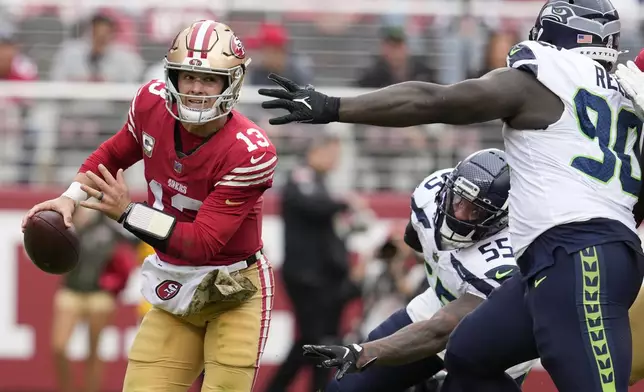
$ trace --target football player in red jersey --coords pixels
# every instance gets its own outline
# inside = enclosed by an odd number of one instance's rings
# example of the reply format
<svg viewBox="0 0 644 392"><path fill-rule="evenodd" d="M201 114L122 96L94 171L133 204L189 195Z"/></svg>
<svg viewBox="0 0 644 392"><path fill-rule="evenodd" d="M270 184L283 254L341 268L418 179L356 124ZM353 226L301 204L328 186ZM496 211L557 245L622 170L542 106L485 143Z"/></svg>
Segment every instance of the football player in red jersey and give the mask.
<svg viewBox="0 0 644 392"><path fill-rule="evenodd" d="M262 194L271 187L277 159L275 148L262 129L234 110L250 59L246 55L243 45L228 26L207 19L194 23L176 36L165 57L166 83L154 80L142 86L133 98L124 127L88 157L68 190L58 198L35 205L26 216L23 225L36 211L53 210L61 213L69 226L76 204L102 211L155 249L156 253L145 260L142 269L144 296L154 307L146 314L129 355L123 391L186 391L204 368L203 391L251 391L268 334L273 293L273 277L270 265L262 253ZM131 202L122 172L141 158L145 163L145 175L148 186L148 204ZM98 200L87 201L88 196Z"/></svg>

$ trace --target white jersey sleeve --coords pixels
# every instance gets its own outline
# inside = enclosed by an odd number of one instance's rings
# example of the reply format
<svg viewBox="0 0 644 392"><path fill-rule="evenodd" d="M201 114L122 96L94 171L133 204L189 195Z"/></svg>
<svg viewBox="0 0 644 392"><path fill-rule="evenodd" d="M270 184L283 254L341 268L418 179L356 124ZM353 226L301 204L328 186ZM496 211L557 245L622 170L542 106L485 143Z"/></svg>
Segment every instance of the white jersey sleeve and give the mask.
<svg viewBox="0 0 644 392"><path fill-rule="evenodd" d="M407 313L412 321L413 322L417 322L430 319L444 306L438 298L434 290L430 287L423 292L412 299L408 304L406 308Z"/></svg>
<svg viewBox="0 0 644 392"><path fill-rule="evenodd" d="M512 249L508 230L506 229L470 247L452 252L450 261L454 269L462 281L461 293L468 293L485 299L508 278L518 271Z"/></svg>
<svg viewBox="0 0 644 392"><path fill-rule="evenodd" d="M436 205L435 201L437 194L444 184L444 177L454 169L450 168L437 171L428 176L417 186L412 195L411 202L411 221L419 236L423 234L429 238L433 238L433 229L432 220L436 210ZM427 245L423 242L423 246Z"/></svg>

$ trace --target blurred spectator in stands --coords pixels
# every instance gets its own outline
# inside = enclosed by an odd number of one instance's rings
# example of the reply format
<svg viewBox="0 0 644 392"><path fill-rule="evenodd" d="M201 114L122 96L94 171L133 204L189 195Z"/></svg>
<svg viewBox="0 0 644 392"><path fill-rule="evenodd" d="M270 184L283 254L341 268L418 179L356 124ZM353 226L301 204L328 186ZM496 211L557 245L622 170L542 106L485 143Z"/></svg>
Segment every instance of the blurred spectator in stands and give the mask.
<svg viewBox="0 0 644 392"><path fill-rule="evenodd" d="M143 61L139 55L128 47L113 42L117 27L113 20L103 14L96 14L91 20L86 31L81 38L65 42L56 55L51 69L51 79L63 81L97 81L131 83L138 82L143 70Z"/></svg>
<svg viewBox="0 0 644 392"><path fill-rule="evenodd" d="M489 37L485 54L485 59L479 74L481 76L495 69L506 67L506 61L507 55L512 46L520 42L520 39L516 33L512 31L500 30L491 32Z"/></svg>
<svg viewBox="0 0 644 392"><path fill-rule="evenodd" d="M36 80L38 76L36 65L28 58L20 52L18 44L16 40L15 32L11 26L3 24L0 27L0 80L15 81L29 81Z"/></svg>
<svg viewBox="0 0 644 392"><path fill-rule="evenodd" d="M356 83L358 87L373 88L380 88L401 82L413 80L426 81L434 81L434 72L425 64L421 58L411 55L407 43L407 38L403 27L393 26L384 26L381 31L381 37L380 52L373 60L372 64L367 68L363 70L361 75Z"/></svg>
<svg viewBox="0 0 644 392"><path fill-rule="evenodd" d="M437 51L442 54L437 57L439 62L437 80L440 84L450 84L459 82L468 78L477 77L484 61L485 46L487 42L487 29L483 20L478 19L470 13L466 5L470 2L465 0L463 5L465 12L462 16L450 18L438 18L432 27L437 37Z"/></svg>
<svg viewBox="0 0 644 392"><path fill-rule="evenodd" d="M81 30L81 38L65 41L55 57L50 76L54 81L73 81L127 83L139 83L143 68L143 62L139 54L127 46L119 43L115 39L119 26L112 18L97 12ZM64 166L74 166L78 164L75 153L81 153L85 150L90 150L111 136L119 129L124 119L123 114L127 112L125 103L112 101L107 94L104 100L83 100L82 97L61 107L56 144L57 151L65 153L55 155L56 165Z"/></svg>
<svg viewBox="0 0 644 392"><path fill-rule="evenodd" d="M12 178L0 178L0 181L7 180L23 183L28 181L29 175L28 170L33 159L33 152L35 141L34 133L26 125L24 113L28 107L28 101L10 98L0 98L0 165L4 167L14 163L22 170L12 172ZM38 75L36 65L20 51L14 29L9 23L0 21L0 81L32 81L37 79Z"/></svg>
<svg viewBox="0 0 644 392"><path fill-rule="evenodd" d="M313 82L312 65L309 59L303 56L295 54L289 51L289 38L288 33L284 27L278 24L265 23L260 26L259 31L257 36L248 40L251 47L260 51L251 53L254 62L249 66L249 73L247 81L254 85L266 85L271 83L266 77L272 72L279 74L288 78L301 85L305 85Z"/></svg>
<svg viewBox="0 0 644 392"><path fill-rule="evenodd" d="M110 321L115 309L115 298L125 287L130 274L137 265L136 253L132 247L104 215L81 207L74 216L74 223L80 238L80 259L77 267L63 277L62 283L54 299L54 307L52 327L52 345L59 392L71 392L76 390L75 379L70 372L67 354L67 344L77 324L84 321L88 326L89 349L86 361L85 392L101 392L102 363L98 352L101 333Z"/></svg>
<svg viewBox="0 0 644 392"><path fill-rule="evenodd" d="M340 199L333 198L326 184L326 176L339 163L341 148L340 140L337 136L326 134L317 134L308 151L305 162L288 174L288 180L282 192L282 216L284 224L284 260L281 272L285 287L293 308L299 336L293 345L287 358L280 367L266 391L271 392L285 392L301 368L308 367L313 370L312 385L306 391L317 391L324 388L328 380L329 369L315 368L312 363L302 356L302 344L331 344L339 342L339 321L343 310L348 301L359 296L361 290L351 281L347 250L345 242L347 231L340 235L336 225L343 213L363 213L366 208L364 201L356 196Z"/></svg>
<svg viewBox="0 0 644 392"><path fill-rule="evenodd" d="M363 305L363 317L359 333L359 340L366 339L368 334L396 311L406 306L409 301L425 287L426 277L421 255L419 264L414 251L404 243L403 238L407 220L401 220L392 225L388 234L375 250L373 255L361 258L355 271L355 280L362 277Z"/></svg>

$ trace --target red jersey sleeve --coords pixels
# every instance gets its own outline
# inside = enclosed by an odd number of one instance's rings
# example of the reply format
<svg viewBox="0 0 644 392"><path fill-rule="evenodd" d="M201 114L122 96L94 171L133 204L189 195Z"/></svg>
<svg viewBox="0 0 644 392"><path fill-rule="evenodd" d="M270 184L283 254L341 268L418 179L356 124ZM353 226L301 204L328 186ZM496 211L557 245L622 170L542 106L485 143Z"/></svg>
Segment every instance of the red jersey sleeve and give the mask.
<svg viewBox="0 0 644 392"><path fill-rule="evenodd" d="M141 106L145 105L144 101L145 97L144 93L147 89L148 83L138 90L130 105L125 123L119 132L101 144L85 161L80 167L79 172L84 173L89 170L100 176L98 169L98 165L102 163L114 175L120 169L127 169L142 158L142 150L140 142L142 114Z"/></svg>
<svg viewBox="0 0 644 392"><path fill-rule="evenodd" d="M199 262L212 259L226 244L237 231L242 223L257 205L264 192L272 186L274 171L278 161L275 150L272 145L262 153L256 153L254 157L247 154L240 154L244 159L238 159L235 165L226 172L206 199L200 209L194 222L177 223L173 232L169 239L165 252L172 256L191 262Z"/></svg>

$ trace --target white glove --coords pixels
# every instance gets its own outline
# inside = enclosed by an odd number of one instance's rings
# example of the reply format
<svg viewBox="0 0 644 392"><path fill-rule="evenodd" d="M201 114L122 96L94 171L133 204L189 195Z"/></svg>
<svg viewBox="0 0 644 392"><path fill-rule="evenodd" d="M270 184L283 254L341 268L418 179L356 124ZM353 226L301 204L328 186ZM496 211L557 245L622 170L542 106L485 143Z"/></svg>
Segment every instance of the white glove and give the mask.
<svg viewBox="0 0 644 392"><path fill-rule="evenodd" d="M628 61L626 67L622 64L618 64L615 75L628 96L630 97L637 115L640 119L644 121L644 74L633 61Z"/></svg>

